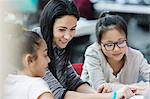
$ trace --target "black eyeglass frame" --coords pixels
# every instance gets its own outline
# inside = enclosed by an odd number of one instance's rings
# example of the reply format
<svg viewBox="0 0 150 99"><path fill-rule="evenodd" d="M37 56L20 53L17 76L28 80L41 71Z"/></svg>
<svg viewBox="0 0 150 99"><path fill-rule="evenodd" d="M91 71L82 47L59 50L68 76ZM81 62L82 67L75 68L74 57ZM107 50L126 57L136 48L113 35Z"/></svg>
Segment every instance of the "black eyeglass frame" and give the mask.
<svg viewBox="0 0 150 99"><path fill-rule="evenodd" d="M119 41L116 42L112 42L108 44L104 44L102 41L101 43L104 47L106 51L110 51L114 50L115 46L117 45L118 48L124 48L127 44L127 40L120 40L122 41L117 42ZM110 50L109 50L105 47L110 44L113 44L113 48ZM122 42L122 44L125 43L125 45L123 46L119 46L119 43Z"/></svg>

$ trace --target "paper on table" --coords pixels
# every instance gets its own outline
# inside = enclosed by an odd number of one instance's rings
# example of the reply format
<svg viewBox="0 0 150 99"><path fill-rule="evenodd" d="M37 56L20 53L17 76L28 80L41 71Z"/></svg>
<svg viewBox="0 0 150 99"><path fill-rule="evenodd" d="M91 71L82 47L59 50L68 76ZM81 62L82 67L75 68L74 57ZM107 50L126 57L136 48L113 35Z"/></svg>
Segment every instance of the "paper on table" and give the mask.
<svg viewBox="0 0 150 99"><path fill-rule="evenodd" d="M145 97L142 95L137 95L135 96L134 96L128 99L143 99Z"/></svg>

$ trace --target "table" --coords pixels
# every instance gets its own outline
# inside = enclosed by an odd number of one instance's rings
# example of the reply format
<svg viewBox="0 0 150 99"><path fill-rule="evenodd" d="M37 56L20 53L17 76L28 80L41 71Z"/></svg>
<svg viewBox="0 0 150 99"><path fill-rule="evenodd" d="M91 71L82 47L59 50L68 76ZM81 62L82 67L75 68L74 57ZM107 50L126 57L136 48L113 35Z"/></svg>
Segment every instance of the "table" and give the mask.
<svg viewBox="0 0 150 99"><path fill-rule="evenodd" d="M95 29L97 20L87 20L83 18L79 18L81 19L77 22L77 25L75 37L78 37L86 35L92 35L94 33L95 35Z"/></svg>
<svg viewBox="0 0 150 99"><path fill-rule="evenodd" d="M137 95L135 96L134 96L128 99L143 99L145 97L142 95Z"/></svg>
<svg viewBox="0 0 150 99"><path fill-rule="evenodd" d="M150 5L137 5L125 4L111 3L104 3L98 2L94 4L94 9L98 12L100 12L104 10L112 11L124 13L128 13L141 14L150 14Z"/></svg>

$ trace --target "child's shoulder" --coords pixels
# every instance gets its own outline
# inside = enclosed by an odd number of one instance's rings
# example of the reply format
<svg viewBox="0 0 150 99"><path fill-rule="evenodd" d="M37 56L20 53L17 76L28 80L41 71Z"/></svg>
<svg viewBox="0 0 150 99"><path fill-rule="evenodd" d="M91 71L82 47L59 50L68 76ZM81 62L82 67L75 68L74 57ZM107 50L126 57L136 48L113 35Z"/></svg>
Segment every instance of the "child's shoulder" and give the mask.
<svg viewBox="0 0 150 99"><path fill-rule="evenodd" d="M41 82L45 81L41 78L39 77L33 77L25 75L19 75L13 74L9 74L7 78L6 79L7 81L16 82L22 83L22 82L26 83L24 82L37 82L37 81Z"/></svg>
<svg viewBox="0 0 150 99"><path fill-rule="evenodd" d="M128 50L128 54L133 56L137 56L135 57L139 56L143 56L140 50L129 47Z"/></svg>
<svg viewBox="0 0 150 99"><path fill-rule="evenodd" d="M87 50L91 51L96 50L96 51L100 51L101 47L97 42L94 42L94 43L88 46L87 49Z"/></svg>

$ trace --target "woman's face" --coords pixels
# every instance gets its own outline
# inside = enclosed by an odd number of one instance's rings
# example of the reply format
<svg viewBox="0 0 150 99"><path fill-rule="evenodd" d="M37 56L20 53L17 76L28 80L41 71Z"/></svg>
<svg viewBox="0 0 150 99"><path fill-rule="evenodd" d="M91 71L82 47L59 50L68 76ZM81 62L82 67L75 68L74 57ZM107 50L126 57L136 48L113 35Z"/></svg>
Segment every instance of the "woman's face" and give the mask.
<svg viewBox="0 0 150 99"><path fill-rule="evenodd" d="M77 23L77 18L71 15L67 15L65 16L64 16L58 19L56 19L53 27L53 44L57 46L59 48L65 48L70 40L75 36L76 25Z"/></svg>
<svg viewBox="0 0 150 99"><path fill-rule="evenodd" d="M115 61L120 61L123 57L127 49L126 37L125 33L122 33L116 29L112 29L108 31L104 33L103 33L101 42L102 42L101 44L103 53L104 53L108 60Z"/></svg>

